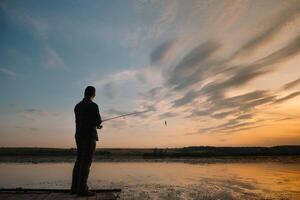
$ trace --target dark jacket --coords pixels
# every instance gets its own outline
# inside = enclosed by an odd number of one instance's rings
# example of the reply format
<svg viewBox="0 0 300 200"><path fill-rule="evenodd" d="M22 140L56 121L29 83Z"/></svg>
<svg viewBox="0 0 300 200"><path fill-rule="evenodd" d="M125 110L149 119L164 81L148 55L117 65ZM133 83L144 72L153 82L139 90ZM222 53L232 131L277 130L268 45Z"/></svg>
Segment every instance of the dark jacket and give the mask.
<svg viewBox="0 0 300 200"><path fill-rule="evenodd" d="M97 126L99 126L102 122L101 117L99 111L98 105L90 100L86 98L85 98L75 106L74 110L75 114L76 130L76 135L80 137L81 138L92 138L98 141Z"/></svg>

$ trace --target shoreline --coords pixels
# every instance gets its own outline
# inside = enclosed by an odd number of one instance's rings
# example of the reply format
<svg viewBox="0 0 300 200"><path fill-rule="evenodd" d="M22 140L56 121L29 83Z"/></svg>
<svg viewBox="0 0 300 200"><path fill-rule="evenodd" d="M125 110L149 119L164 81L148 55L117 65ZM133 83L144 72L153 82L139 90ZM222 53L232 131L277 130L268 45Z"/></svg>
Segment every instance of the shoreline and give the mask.
<svg viewBox="0 0 300 200"><path fill-rule="evenodd" d="M296 155L289 155L287 156L224 156L210 157L188 158L190 157L184 158L152 158L130 157L117 157L107 158L99 157L95 156L93 162L101 162L105 163L112 162L118 163L127 162L162 162L171 163L175 162L179 163L200 164L204 164L227 163L264 163L268 162L277 163L300 163L300 156ZM39 164L40 163L71 163L75 162L76 156L21 156L23 157L15 156L0 156L0 164L9 163Z"/></svg>

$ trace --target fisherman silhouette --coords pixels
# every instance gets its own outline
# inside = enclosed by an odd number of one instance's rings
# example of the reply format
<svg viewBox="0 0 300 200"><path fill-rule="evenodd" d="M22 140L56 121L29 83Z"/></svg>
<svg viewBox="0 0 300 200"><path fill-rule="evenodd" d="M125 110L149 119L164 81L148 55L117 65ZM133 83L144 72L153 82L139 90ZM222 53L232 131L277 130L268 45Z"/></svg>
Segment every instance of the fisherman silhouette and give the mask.
<svg viewBox="0 0 300 200"><path fill-rule="evenodd" d="M100 129L102 128L102 120L99 111L98 105L92 101L96 94L96 89L92 86L88 86L85 90L83 100L76 105L74 109L75 115L76 129L75 138L77 149L77 154L76 161L73 168L72 179L71 194L76 194L79 196L91 196L95 195L93 192L89 191L87 184L88 177L93 157L96 147L96 142L98 139L97 128Z"/></svg>

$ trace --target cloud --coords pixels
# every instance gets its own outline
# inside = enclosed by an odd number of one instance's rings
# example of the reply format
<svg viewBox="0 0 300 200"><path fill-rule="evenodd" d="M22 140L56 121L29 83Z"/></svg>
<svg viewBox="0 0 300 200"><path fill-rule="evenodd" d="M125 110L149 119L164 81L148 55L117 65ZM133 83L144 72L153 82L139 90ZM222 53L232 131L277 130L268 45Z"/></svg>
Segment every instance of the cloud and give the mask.
<svg viewBox="0 0 300 200"><path fill-rule="evenodd" d="M129 126L127 120L124 120L121 119L117 120L113 120L111 121L107 124L105 124L105 128L113 128L117 130L121 130Z"/></svg>
<svg viewBox="0 0 300 200"><path fill-rule="evenodd" d="M241 64L237 66L230 65L230 59L218 60L213 55L218 50L221 45L217 42L208 41L199 45L186 54L180 62L172 69L167 72L165 87L172 90L173 97L177 97L170 102L174 111L170 116L176 115L176 108L183 108L190 113L189 118L208 117L219 119L228 119L228 121L221 125L202 129L198 132L223 132L247 130L263 126L262 121L253 120L259 111L258 108L269 105L286 101L299 95L298 91L282 98L277 98L281 94L276 94L272 91L260 90L252 91L244 94L231 97L226 97L227 92L233 89L246 86L252 81L262 76L264 76L278 69L278 63L285 61L298 54L300 50L300 35L291 40L284 46L272 52L268 55L264 57L247 64ZM158 51L157 61L167 52L170 44L167 42L155 50ZM286 89L291 88L298 84L298 80L284 86ZM169 113L163 114L158 117L167 117ZM196 84L201 88L191 87ZM199 100L201 100L200 106L194 107L199 104ZM244 52L246 47L242 47ZM250 44L249 48L253 48ZM198 109L203 107L206 109ZM211 79L213 81L206 81Z"/></svg>
<svg viewBox="0 0 300 200"><path fill-rule="evenodd" d="M274 52L262 59L260 59L248 66L228 66L228 63L232 60L241 52L245 52L250 51L259 45L264 45L266 40L271 41L273 34L277 33L285 24L297 17L297 10L299 10L299 6L295 6L291 6L290 11L292 12L284 12L273 21L263 32L253 37L249 42L238 49L236 54L224 60L212 59L211 54L217 51L220 47L220 43L213 41L208 41L199 45L188 53L186 55L178 64L173 71L167 71L167 81L169 87L173 87L178 90L187 89L191 86L202 81L212 75L219 73L217 70L221 70L221 72L231 71L236 68L240 70L240 73L238 73L225 83L230 87L233 87L245 84L254 79L260 76L268 73L272 71L271 69L266 69L267 66L272 65L285 60L299 52L299 36L290 42L286 47ZM167 52L171 45L169 40L158 47L152 54L164 55ZM247 73L248 68L251 72ZM206 63L202 62L206 60ZM253 71L252 68L256 68ZM245 69L240 69L241 68L247 68Z"/></svg>
<svg viewBox="0 0 300 200"><path fill-rule="evenodd" d="M298 35L298 36L291 40L288 44L274 52L265 57L258 60L253 64L259 67L269 66L278 62L281 62L291 58L293 56L294 56L299 53L300 49L300 35Z"/></svg>
<svg viewBox="0 0 300 200"><path fill-rule="evenodd" d="M23 112L31 113L36 114L42 117L53 116L57 116L61 114L58 112L52 112L40 109L28 108L30 109L24 109Z"/></svg>
<svg viewBox="0 0 300 200"><path fill-rule="evenodd" d="M222 112L218 112L210 115L212 117L218 119L223 119L227 117L227 116L231 116L233 114L237 113L237 112L236 108L235 110L226 111ZM202 114L206 113L205 114L205 115L209 115L211 113L207 111Z"/></svg>
<svg viewBox="0 0 300 200"><path fill-rule="evenodd" d="M66 68L66 65L65 65L63 60L54 49L47 47L46 49L45 47L43 58L44 67L47 69L64 68Z"/></svg>
<svg viewBox="0 0 300 200"><path fill-rule="evenodd" d="M104 112L110 115L122 115L130 113L129 112L117 110L118 109L109 109Z"/></svg>
<svg viewBox="0 0 300 200"><path fill-rule="evenodd" d="M150 41L151 42L156 39L157 39L165 33L175 20L176 16L177 16L178 4L176 1L168 0L163 1L154 1L136 2L133 4L139 13L143 13L143 9L147 9L146 12L148 11L149 7L154 7L158 8L157 13L151 21L147 25L141 24L131 24L129 29L125 31L124 40L120 42L122 46L130 48L138 48Z"/></svg>
<svg viewBox="0 0 300 200"><path fill-rule="evenodd" d="M219 125L210 127L204 128L199 129L198 132L194 133L195 134L202 133L200 134L207 133L216 133L214 134L223 133L230 133L243 130L247 130L260 127L263 125L261 123L265 120L260 120L244 122L240 120L236 119L231 119L226 122Z"/></svg>
<svg viewBox="0 0 300 200"><path fill-rule="evenodd" d="M155 104L150 104L152 105L145 105L143 106L143 110L151 112L149 111L155 111L153 112L157 111L157 108Z"/></svg>
<svg viewBox="0 0 300 200"><path fill-rule="evenodd" d="M117 96L119 89L120 85L124 84L125 81L136 80L138 72L138 70L125 70L112 74L108 75L105 77L99 80L92 82L92 85L103 89L103 92L106 97L110 98L114 98Z"/></svg>
<svg viewBox="0 0 300 200"><path fill-rule="evenodd" d="M285 84L282 88L282 90L288 90L293 88L300 84L300 78L298 79L297 79L288 83Z"/></svg>
<svg viewBox="0 0 300 200"><path fill-rule="evenodd" d="M160 4L160 9L161 7L160 13L157 18L152 25L148 28L147 33L149 38L157 38L167 31L170 26L175 20L177 16L178 12L178 2L171 0L168 0L164 1L159 1L153 2Z"/></svg>
<svg viewBox="0 0 300 200"><path fill-rule="evenodd" d="M251 64L244 66L233 67L233 68L223 75L222 79L212 81L202 87L199 91L195 91L189 92L183 97L174 101L173 102L173 106L181 106L192 103L196 99L201 96L206 96L210 99L219 98L223 96L228 89L237 88L243 86L257 78L261 76L269 73L274 71L275 69L273 65L288 59L292 56L296 55L300 50L300 36L298 36L285 46L274 52L260 59L255 61ZM189 77L185 77L185 79L189 79Z"/></svg>
<svg viewBox="0 0 300 200"><path fill-rule="evenodd" d="M219 119L226 119L226 117L231 117L228 121L220 125L200 129L198 133L218 132L219 133L224 132L247 130L259 127L264 126L261 122L268 120L259 120L253 121L257 113L261 113L257 108L263 105L269 105L277 103L281 103L297 96L300 95L300 92L295 92L282 98L277 99L276 96L267 91L253 91L245 94L227 98L221 97L218 99L214 99L210 101L211 104L209 108L205 110L201 110L193 109L191 117L195 117L208 116ZM276 119L272 121L279 121ZM281 120L287 120L285 118ZM223 112L219 111L226 110Z"/></svg>
<svg viewBox="0 0 300 200"><path fill-rule="evenodd" d="M148 80L148 75L144 73L137 73L136 76L136 80L140 81L139 82L144 84L148 82L149 78Z"/></svg>
<svg viewBox="0 0 300 200"><path fill-rule="evenodd" d="M268 104L272 103L275 99L275 96L268 96L263 98L247 103L249 104L242 105L241 108L242 111L247 111L251 109L255 108L259 106Z"/></svg>
<svg viewBox="0 0 300 200"><path fill-rule="evenodd" d="M150 59L151 64L156 64L162 61L166 56L171 49L174 45L174 43L177 41L175 40L172 40L164 42L157 47L151 52Z"/></svg>
<svg viewBox="0 0 300 200"><path fill-rule="evenodd" d="M105 76L107 77L102 78L99 80L93 82L93 85L100 87L108 84L113 82L118 83L116 82L121 82L125 81L132 80L140 79L140 74L143 74L148 75L147 70L148 69L143 68L141 69L134 69L124 70Z"/></svg>
<svg viewBox="0 0 300 200"><path fill-rule="evenodd" d="M268 70L261 70L258 68L252 66L248 66L248 67L241 68L234 71L232 75L228 78L224 80L211 82L206 85L201 89L199 93L201 94L207 95L210 99L215 98L221 96L229 89L239 87L244 85L248 83L254 79L265 74L269 72Z"/></svg>
<svg viewBox="0 0 300 200"><path fill-rule="evenodd" d="M111 81L111 79L115 81L119 81L131 79L135 77L137 73L137 70L124 70L108 76L108 78L106 80L110 79ZM101 82L105 82L105 80L102 81L98 83L101 84Z"/></svg>
<svg viewBox="0 0 300 200"><path fill-rule="evenodd" d="M196 46L188 52L173 67L167 67L164 72L165 81L164 88L164 92L172 96L165 96L170 103L174 111L169 115L176 114L176 109L183 108L186 113L179 115L186 115L190 118L209 117L216 119L224 119L228 121L221 125L201 130L199 132L206 132L217 131L221 132L246 130L263 126L262 121L253 121L259 112L259 108L277 103L283 102L299 95L298 91L285 97L277 98L280 94L272 91L262 90L255 90L236 96L226 97L229 91L247 86L253 81L260 77L267 75L285 66L278 64L291 58L299 53L300 49L300 35L293 38L284 45L265 56L249 63L234 65L230 63L238 56L250 52L254 49L265 44L273 38L283 27L298 15L294 10L291 14L287 12L278 17L276 21L267 27L264 32L257 34L244 45L237 50L230 58L219 59L217 55L222 43L214 40L209 40ZM150 61L153 63L161 62L174 45L175 40L167 40L153 50L150 56ZM292 88L300 82L298 79L282 87L286 89Z"/></svg>
<svg viewBox="0 0 300 200"><path fill-rule="evenodd" d="M142 37L142 31L141 27L136 28L135 30L131 30L125 33L124 39L121 43L122 46L129 48L136 48L140 46L141 45Z"/></svg>
<svg viewBox="0 0 300 200"><path fill-rule="evenodd" d="M289 9L285 10L278 15L269 20L268 21L268 25L266 26L267 28L256 36L251 39L238 50L231 58L232 59L241 55L246 55L250 53L259 47L266 44L268 42L277 34L289 23L290 23L294 20L299 16L300 7L298 1L297 3L292 5Z"/></svg>
<svg viewBox="0 0 300 200"><path fill-rule="evenodd" d="M228 79L224 81L217 83L211 83L204 87L203 91L207 93L212 92L216 93L217 90L223 93L225 92L223 91L232 87L237 87L243 85L256 78L262 75L264 75L274 70L273 65L288 59L293 56L299 53L300 49L300 36L298 36L288 44L284 47L272 53L265 57L260 59L249 65L244 67L231 70L232 76Z"/></svg>
<svg viewBox="0 0 300 200"><path fill-rule="evenodd" d="M26 118L32 120L36 120L42 117L56 117L60 115L60 113L58 112L49 111L41 109L29 108L25 109L22 110L18 111L17 112L17 113Z"/></svg>
<svg viewBox="0 0 300 200"><path fill-rule="evenodd" d="M182 98L176 99L178 100L173 101L173 103L172 107L179 107L187 104L192 102L195 98L199 97L199 93L195 91L189 91L189 92L185 94Z"/></svg>
<svg viewBox="0 0 300 200"><path fill-rule="evenodd" d="M260 70L259 68L253 67L252 65L247 67L241 68L239 68L231 72L232 75L228 78L222 78L226 80L216 80L205 85L199 90L197 91L191 91L189 92L183 97L174 101L172 106L184 106L184 105L192 103L193 101L201 96L203 97L207 97L208 99L213 101L217 99L223 98L225 92L230 89L242 86L248 83L254 79L265 74L269 72L268 70Z"/></svg>
<svg viewBox="0 0 300 200"><path fill-rule="evenodd" d="M224 74L222 79L217 80L210 82L197 91L191 90L182 97L174 101L173 102L173 107L181 107L192 103L201 97L206 98L208 106L206 110L200 110L193 108L191 117L195 117L208 116L220 119L223 117L235 117L227 122L221 125L202 129L198 132L221 132L246 130L258 127L259 123L258 121L250 121L242 117L253 115L253 110L260 106L269 104L282 102L295 97L300 94L297 92L289 95L280 99L276 99L276 95L272 94L267 91L256 91L233 97L225 97L225 93L230 89L244 86L251 81L261 76L270 73L276 69L273 65L283 61L297 54L300 49L300 37L298 36L285 46L270 54L245 66L241 66L233 67Z"/></svg>
<svg viewBox="0 0 300 200"><path fill-rule="evenodd" d="M124 91L120 88L126 88L126 90L131 87L133 82L137 88L142 88L147 87L147 84L155 85L160 83L162 78L161 77L157 70L152 68L142 67L144 68L131 69L119 71L115 73L107 75L106 76L102 78L92 82L91 85L93 85L98 88L101 89L104 95L109 98L114 98L118 95L120 91ZM137 92L141 96L145 95L145 93Z"/></svg>
<svg viewBox="0 0 300 200"><path fill-rule="evenodd" d="M214 67L212 66L211 65L208 69L206 65L199 65L208 59L213 53L215 53L220 46L217 42L213 41L207 41L207 42L200 44L187 53L183 58L175 67L175 68L170 71L166 72L168 73L167 85L176 87L176 89L183 89L193 84L194 82L190 84L186 84L187 79L188 80L192 80L189 78L195 79L196 77L196 81L200 81L201 77L205 76L207 71L211 70ZM195 74L199 75L198 78Z"/></svg>
<svg viewBox="0 0 300 200"><path fill-rule="evenodd" d="M273 102L276 103L274 104L281 103L288 100L298 96L300 95L300 91L296 91L298 92L294 92L284 97L277 99L275 99L277 100Z"/></svg>
<svg viewBox="0 0 300 200"><path fill-rule="evenodd" d="M11 78L15 79L19 77L21 77L24 75L15 72L9 69L4 68L0 68L0 72L10 77Z"/></svg>
<svg viewBox="0 0 300 200"><path fill-rule="evenodd" d="M35 17L29 12L25 9L17 6L13 6L6 2L1 2L0 8L10 19L16 25L21 27L25 26L35 38L41 43L41 47L40 51L42 52L42 56L39 58L42 64L41 64L45 69L49 69L66 68L66 66L62 58L56 50L49 45L48 37L48 33L51 29L47 19L43 19L42 17Z"/></svg>
<svg viewBox="0 0 300 200"><path fill-rule="evenodd" d="M224 118L228 116L235 116L236 119L249 119L254 116L252 113L248 113L257 107L265 104L272 103L276 98L267 91L259 90L250 92L244 94L231 97L227 97L221 96L209 99L209 103L207 105L205 110L200 110L193 108L191 117L212 116L210 117L221 119L219 118Z"/></svg>
<svg viewBox="0 0 300 200"><path fill-rule="evenodd" d="M111 82L106 84L103 86L104 93L108 98L112 99L116 97L118 92L118 90L117 86L115 82Z"/></svg>
<svg viewBox="0 0 300 200"><path fill-rule="evenodd" d="M11 22L17 25L22 26L29 27L29 29L33 35L37 36L39 39L43 40L47 40L48 34L47 34L49 27L49 26L46 20L42 20L42 18L40 17L33 17L30 12L29 12L25 9L12 4L8 3L10 1L2 1L0 5L0 9L10 18Z"/></svg>
<svg viewBox="0 0 300 200"><path fill-rule="evenodd" d="M196 117L209 116L213 118L222 119L230 118L228 121L220 125L201 129L200 128L199 133L216 132L220 133L223 132L236 131L247 130L263 126L261 123L263 121L253 121L257 113L260 113L258 107L265 105L269 105L277 103L281 103L297 96L300 95L300 92L295 92L282 98L276 98L276 96L268 91L261 90L250 92L245 94L232 97L227 97L221 96L217 98L210 99L210 106L205 110L201 110L193 109L191 117ZM277 119L273 121L279 121Z"/></svg>
<svg viewBox="0 0 300 200"><path fill-rule="evenodd" d="M178 114L174 112L165 112L167 113L160 114L159 117L160 119L171 118L169 117L174 117L178 116Z"/></svg>
<svg viewBox="0 0 300 200"><path fill-rule="evenodd" d="M157 99L160 95L162 93L163 89L160 85L159 87L156 87L152 88L146 92L140 92L139 94L141 98L148 100L153 100Z"/></svg>
<svg viewBox="0 0 300 200"><path fill-rule="evenodd" d="M39 130L38 128L34 127L30 127L18 126L14 126L14 128L18 129L22 129L23 131L26 130L30 132L35 132Z"/></svg>

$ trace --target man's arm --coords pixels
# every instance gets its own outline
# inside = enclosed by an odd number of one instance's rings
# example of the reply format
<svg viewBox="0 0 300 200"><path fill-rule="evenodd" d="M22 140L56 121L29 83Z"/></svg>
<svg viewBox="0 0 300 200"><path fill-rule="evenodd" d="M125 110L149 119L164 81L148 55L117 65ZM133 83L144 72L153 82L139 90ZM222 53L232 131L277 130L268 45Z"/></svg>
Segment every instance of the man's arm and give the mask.
<svg viewBox="0 0 300 200"><path fill-rule="evenodd" d="M94 123L93 121L94 126L98 127L99 126L101 125L102 121L98 106L99 105L95 104L95 107L93 115L94 115Z"/></svg>

